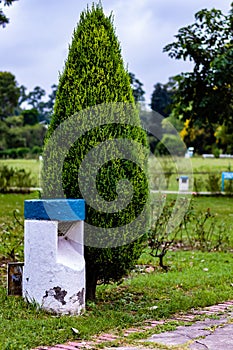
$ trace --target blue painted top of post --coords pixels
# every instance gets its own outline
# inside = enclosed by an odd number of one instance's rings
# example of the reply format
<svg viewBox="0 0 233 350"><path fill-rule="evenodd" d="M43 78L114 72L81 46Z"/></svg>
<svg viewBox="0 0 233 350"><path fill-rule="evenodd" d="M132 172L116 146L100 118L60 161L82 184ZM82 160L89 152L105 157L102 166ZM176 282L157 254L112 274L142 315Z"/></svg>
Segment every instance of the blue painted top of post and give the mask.
<svg viewBox="0 0 233 350"><path fill-rule="evenodd" d="M85 201L82 199L35 199L31 200L26 200L24 203L24 215L25 219L32 220L44 220L67 221L76 221L85 220Z"/></svg>
<svg viewBox="0 0 233 350"><path fill-rule="evenodd" d="M233 180L233 172L222 172L222 184L221 189L223 193L224 191L224 180Z"/></svg>
<svg viewBox="0 0 233 350"><path fill-rule="evenodd" d="M227 179L233 179L233 172L222 172L222 178Z"/></svg>

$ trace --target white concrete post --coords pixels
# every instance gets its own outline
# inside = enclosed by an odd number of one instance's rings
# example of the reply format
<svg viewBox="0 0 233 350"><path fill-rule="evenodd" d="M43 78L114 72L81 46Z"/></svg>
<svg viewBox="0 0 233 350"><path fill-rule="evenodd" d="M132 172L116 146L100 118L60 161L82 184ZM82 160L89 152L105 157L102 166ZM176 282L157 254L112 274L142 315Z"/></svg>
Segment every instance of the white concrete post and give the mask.
<svg viewBox="0 0 233 350"><path fill-rule="evenodd" d="M180 176L179 181L179 191L188 191L189 189L189 180L188 176Z"/></svg>
<svg viewBox="0 0 233 350"><path fill-rule="evenodd" d="M85 215L85 205L84 200L66 199L52 200L31 200L25 201L25 211L24 252L23 289L23 297L30 302L36 302L44 309L59 314L70 314L74 315L79 314L85 306L85 267L83 241L83 231Z"/></svg>

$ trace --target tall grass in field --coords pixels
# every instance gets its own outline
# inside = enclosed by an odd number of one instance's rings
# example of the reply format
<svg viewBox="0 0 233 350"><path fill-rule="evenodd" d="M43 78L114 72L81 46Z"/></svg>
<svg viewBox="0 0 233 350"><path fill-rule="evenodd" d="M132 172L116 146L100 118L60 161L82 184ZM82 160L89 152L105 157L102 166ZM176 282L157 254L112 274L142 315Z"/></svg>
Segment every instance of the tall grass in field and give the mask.
<svg viewBox="0 0 233 350"><path fill-rule="evenodd" d="M5 165L10 168L18 169L23 169L27 172L31 173L32 182L34 187L40 187L41 183L40 182L40 178L42 166L42 161L38 159L7 159L5 160L1 159L0 162L0 167L4 165Z"/></svg>
<svg viewBox="0 0 233 350"><path fill-rule="evenodd" d="M216 183L220 192L221 188L221 172L233 171L233 159L223 158L210 158L194 157L190 159L190 165L189 170L191 174L186 174L191 176L193 173L194 183L193 191L209 191L210 189L211 181ZM154 157L149 159L149 174L151 179L153 190L158 188L166 190L178 190L178 185L177 176L178 176L176 164L182 169L182 162L184 162L184 158L180 157L175 160L168 157ZM40 179L42 167L42 161L38 159L7 159L5 160L1 159L0 164L19 169L25 169L26 171L30 171L35 187L41 186ZM210 179L210 175L215 176L215 178ZM226 188L229 188L229 183L226 183ZM185 166L184 168L184 174L186 171Z"/></svg>
<svg viewBox="0 0 233 350"><path fill-rule="evenodd" d="M170 157L151 157L149 160L149 173L152 190L163 190L178 191L179 187L178 179L180 175L187 175L191 183L190 188L195 192L221 192L221 176L222 172L233 171L233 159L215 158L209 158L205 159L200 157L196 157L190 158L190 163L186 167L185 159L181 157L174 159ZM225 187L227 192L233 192L232 182L228 181Z"/></svg>

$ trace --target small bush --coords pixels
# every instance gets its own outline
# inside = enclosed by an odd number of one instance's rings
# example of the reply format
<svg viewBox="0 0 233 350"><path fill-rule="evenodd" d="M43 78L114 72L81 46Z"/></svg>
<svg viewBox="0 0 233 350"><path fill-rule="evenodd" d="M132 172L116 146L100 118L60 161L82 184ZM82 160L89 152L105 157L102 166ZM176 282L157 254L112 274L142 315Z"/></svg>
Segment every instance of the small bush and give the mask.
<svg viewBox="0 0 233 350"><path fill-rule="evenodd" d="M17 158L24 158L29 154L30 150L28 147L21 147L16 149Z"/></svg>
<svg viewBox="0 0 233 350"><path fill-rule="evenodd" d="M207 191L212 192L219 192L220 190L220 185L221 179L220 175L216 174L210 174L212 173L208 174L208 177L206 181L206 187Z"/></svg>
<svg viewBox="0 0 233 350"><path fill-rule="evenodd" d="M12 149L1 150L0 153L0 158L4 159L8 159L8 158L12 159L16 159L17 157L17 149L15 148L10 148Z"/></svg>
<svg viewBox="0 0 233 350"><path fill-rule="evenodd" d="M14 169L13 167L9 167L5 165L1 166L0 167L0 193L4 193L9 191L11 187L21 187L19 188L25 187L29 187L33 186L33 180L31 177L31 173L26 171L24 170L26 169Z"/></svg>
<svg viewBox="0 0 233 350"><path fill-rule="evenodd" d="M194 191L196 192L200 192L203 188L204 184L203 179L202 179L198 177L194 177Z"/></svg>
<svg viewBox="0 0 233 350"><path fill-rule="evenodd" d="M23 259L23 222L18 216L19 213L17 209L13 211L13 219L11 223L9 224L1 224L0 227L0 255L6 259L7 260L15 261L19 261Z"/></svg>
<svg viewBox="0 0 233 350"><path fill-rule="evenodd" d="M162 196L155 201L152 205L152 220L151 227L148 233L148 238L149 254L153 257L159 259L159 266L167 272L169 267L164 264L163 260L168 251L180 248L188 250L198 250L210 252L217 251L227 251L231 249L230 242L226 227L224 223L218 224L216 222L216 215L211 212L209 208L204 211L197 212L194 208L193 200L191 202L189 208L184 215L179 224L171 230L172 222L169 226L168 224L174 214L174 207L176 203L178 211L180 207L184 206L187 200L186 198L180 198L180 202L177 204L175 200L169 201L166 204L166 196Z"/></svg>
<svg viewBox="0 0 233 350"><path fill-rule="evenodd" d="M210 208L208 208L204 211L196 212L192 206L185 218L184 222L182 226L182 230L184 234L183 239L183 244L187 246L191 249L211 252L212 251L226 251L230 249L230 243L226 228L225 223L217 224L216 221L216 215L211 212Z"/></svg>
<svg viewBox="0 0 233 350"><path fill-rule="evenodd" d="M167 252L173 248L181 239L180 238L181 228L184 220L188 218L184 218L179 225L174 226L172 231L171 228L171 216L174 215L174 209L175 203L177 206L176 210L186 205L186 198L181 198L178 204L175 199L166 203L166 196L160 196L152 205L152 211L151 216L152 218L151 227L148 233L148 243L150 250L150 255L153 257L159 258L159 264L161 268L168 272L168 266L165 266L163 260Z"/></svg>
<svg viewBox="0 0 233 350"><path fill-rule="evenodd" d="M34 146L31 151L31 154L34 155L38 155L42 154L42 147L38 146Z"/></svg>
<svg viewBox="0 0 233 350"><path fill-rule="evenodd" d="M6 190L10 185L10 181L11 179L14 175L15 171L12 167L10 169L8 166L4 165L0 167L0 192L5 192Z"/></svg>
<svg viewBox="0 0 233 350"><path fill-rule="evenodd" d="M13 148L2 150L0 152L0 158L3 159L17 159L34 158L38 155L42 153L42 147L38 146L34 146L31 150L29 147L23 147Z"/></svg>

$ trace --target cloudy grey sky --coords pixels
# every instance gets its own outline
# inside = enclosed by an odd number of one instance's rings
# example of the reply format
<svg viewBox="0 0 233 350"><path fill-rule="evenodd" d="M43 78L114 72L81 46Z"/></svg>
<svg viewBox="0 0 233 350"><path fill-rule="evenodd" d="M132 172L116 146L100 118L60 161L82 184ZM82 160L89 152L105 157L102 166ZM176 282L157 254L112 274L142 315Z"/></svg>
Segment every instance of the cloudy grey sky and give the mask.
<svg viewBox="0 0 233 350"><path fill-rule="evenodd" d="M49 94L51 85L58 82L58 73L62 71L68 52L68 46L71 41L73 31L79 20L80 13L86 8L87 4L92 5L93 0L20 0L4 10L11 22L4 29L0 28L0 71L9 71L14 74L19 85L25 85L30 92L35 86L43 87ZM146 100L149 104L153 88L157 82L166 83L169 77L191 69L191 63L179 61L169 58L167 54L162 52L164 46L173 41L178 29L194 22L194 14L199 10L205 8L209 9L214 7L222 10L227 15L229 11L231 0L102 0L104 11L108 15L112 12L114 16L114 24L118 38L121 44L123 59L129 71L134 73L143 84L146 92Z"/></svg>

